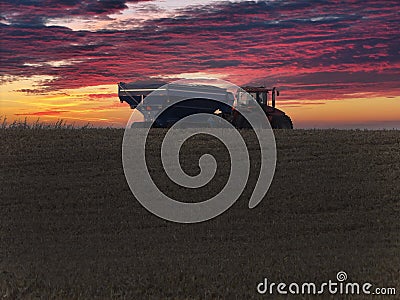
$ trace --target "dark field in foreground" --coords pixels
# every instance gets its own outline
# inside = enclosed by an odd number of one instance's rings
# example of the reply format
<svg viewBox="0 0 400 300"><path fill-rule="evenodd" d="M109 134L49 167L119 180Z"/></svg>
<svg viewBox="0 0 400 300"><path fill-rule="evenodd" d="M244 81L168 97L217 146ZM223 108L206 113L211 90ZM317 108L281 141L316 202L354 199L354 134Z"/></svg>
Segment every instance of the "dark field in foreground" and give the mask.
<svg viewBox="0 0 400 300"><path fill-rule="evenodd" d="M255 176L250 179L249 186L232 208L213 220L193 225L177 224L162 220L145 210L134 198L125 180L121 160L122 130L101 129L67 130L4 130L0 131L1 183L0 218L0 296L21 297L94 298L124 297L133 299L152 298L234 298L243 299L257 297L256 285L265 277L274 282L319 282L335 281L337 272L345 270L351 282L371 282L376 287L396 287L398 296L400 289L400 131L368 131L300 130L275 132L278 154L277 169L269 192L259 206L250 210L247 206ZM184 153L191 163L185 162L188 173L197 163L197 157L211 146L204 141L193 141L197 146L186 145L192 151ZM170 185L160 174L157 180L170 195L181 195L181 190ZM214 186L210 186L206 193L215 193L227 172L221 171ZM250 152L256 152L255 140L249 138ZM225 153L218 143L213 146L217 153ZM150 147L151 155L157 156L156 147ZM154 139L160 139L160 131L154 133Z"/></svg>

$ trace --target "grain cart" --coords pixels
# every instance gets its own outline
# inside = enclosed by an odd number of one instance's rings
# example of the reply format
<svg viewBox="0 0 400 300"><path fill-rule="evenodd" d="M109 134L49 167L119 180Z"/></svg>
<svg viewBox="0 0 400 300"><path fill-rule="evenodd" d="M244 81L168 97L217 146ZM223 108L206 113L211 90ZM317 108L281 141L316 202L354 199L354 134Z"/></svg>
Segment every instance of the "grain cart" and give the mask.
<svg viewBox="0 0 400 300"><path fill-rule="evenodd" d="M250 126L244 117L240 114L236 108L240 105L240 109L254 109L254 105L260 105L270 123L272 128L277 129L292 129L293 127L290 117L280 110L275 108L276 98L279 94L275 87L271 89L263 87L256 87L246 86L236 91L229 91L223 88L205 85L196 85L188 87L187 85L157 83L145 85L139 85L134 83L128 84L121 81L118 85L118 94L120 101L128 103L132 109L137 109L143 116L142 124L153 123L152 127L165 128L170 127L181 119L187 116L202 113L216 114L232 123L237 128L249 128ZM170 105L170 102L183 93L188 96L188 99L172 105L159 115L159 113L162 109ZM223 100L224 103L207 98L211 94L216 99ZM252 96L256 102L249 100L248 93ZM269 94L271 94L271 100L269 100ZM137 123L133 125L140 127ZM151 97L147 97L151 92Z"/></svg>

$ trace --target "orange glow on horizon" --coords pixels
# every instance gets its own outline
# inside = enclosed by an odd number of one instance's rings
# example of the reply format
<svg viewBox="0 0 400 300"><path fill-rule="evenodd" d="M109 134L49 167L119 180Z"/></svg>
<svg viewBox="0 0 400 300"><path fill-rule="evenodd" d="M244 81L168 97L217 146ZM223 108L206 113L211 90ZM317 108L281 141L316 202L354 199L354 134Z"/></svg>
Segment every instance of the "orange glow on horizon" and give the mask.
<svg viewBox="0 0 400 300"><path fill-rule="evenodd" d="M357 127L357 125L372 123L376 126L381 123L383 128L390 128L394 125L385 125L386 121L392 124L397 123L396 127L400 129L400 97L387 98L383 97L375 97L371 98L359 98L339 100L329 100L322 104L315 105L311 104L294 106L286 106L282 103L277 102L277 107L283 110L292 118L295 125L296 123L302 127L327 127L340 128L348 126L351 127Z"/></svg>
<svg viewBox="0 0 400 300"><path fill-rule="evenodd" d="M39 78L31 78L3 84L0 89L0 100L1 116L10 122L27 118L28 122L34 122L39 118L41 122L52 123L60 119L64 120L71 124L81 125L89 123L97 127L124 127L133 111L129 107L126 103L121 104L117 96L117 84L87 87L57 91L40 94L35 93L29 94L17 90L34 87ZM277 101L277 108L283 110L292 118L295 128L329 127L336 128L364 126L368 126L368 123L373 123L376 128L385 128L389 127L400 128L400 97L379 97L336 100L319 100L297 101L285 100L282 95Z"/></svg>
<svg viewBox="0 0 400 300"><path fill-rule="evenodd" d="M70 124L83 125L89 123L95 126L106 127L104 126L119 127L123 127L130 116L130 108L118 101L116 85L106 85L63 90L39 94L35 93L29 93L17 91L26 88L31 88L35 86L37 78L16 81L2 85L0 89L0 105L1 111L0 116L7 118L8 123L17 120L22 120L26 118L28 122L34 122L39 118L41 122L48 123L52 123L61 119Z"/></svg>

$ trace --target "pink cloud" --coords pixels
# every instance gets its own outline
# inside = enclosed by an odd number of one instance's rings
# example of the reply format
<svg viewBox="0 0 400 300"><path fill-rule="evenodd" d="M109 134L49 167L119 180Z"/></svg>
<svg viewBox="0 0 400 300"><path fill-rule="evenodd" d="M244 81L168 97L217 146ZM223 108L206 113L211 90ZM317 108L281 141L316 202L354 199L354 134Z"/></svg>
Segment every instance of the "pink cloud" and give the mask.
<svg viewBox="0 0 400 300"><path fill-rule="evenodd" d="M90 100L94 100L110 98L116 98L118 97L117 93L103 93L101 94L88 94L87 96Z"/></svg>
<svg viewBox="0 0 400 300"><path fill-rule="evenodd" d="M63 113L70 112L66 110L45 110L47 111L32 112L24 113L20 113L14 114L17 116L54 116L59 115Z"/></svg>
<svg viewBox="0 0 400 300"><path fill-rule="evenodd" d="M398 29L400 4L396 1L367 1L339 6L334 2L321 3L261 2L222 3L209 6L182 9L180 18L164 18L148 20L141 28L125 30L111 28L106 31L73 31L65 27L37 25L33 26L17 24L1 25L0 39L7 42L1 44L1 71L3 76L27 76L40 75L53 76L53 80L43 83L43 88L51 91L63 89L114 83L121 81L135 81L157 76L178 75L182 73L204 72L226 74L226 78L237 84L256 83L279 86L286 100L313 100L342 99L358 93L365 93L371 96L400 96L400 58L398 46L400 35ZM112 12L123 10L127 2L121 0L113 6L97 8L97 14L104 16ZM34 15L53 17L66 8L56 5L46 13L43 7L34 7ZM96 9L90 7L90 0L72 4L73 10L88 2L88 8L80 13L90 16ZM31 8L10 3L4 7L6 13L17 9L27 13ZM68 62L57 66L47 62ZM89 96L91 100L104 96Z"/></svg>

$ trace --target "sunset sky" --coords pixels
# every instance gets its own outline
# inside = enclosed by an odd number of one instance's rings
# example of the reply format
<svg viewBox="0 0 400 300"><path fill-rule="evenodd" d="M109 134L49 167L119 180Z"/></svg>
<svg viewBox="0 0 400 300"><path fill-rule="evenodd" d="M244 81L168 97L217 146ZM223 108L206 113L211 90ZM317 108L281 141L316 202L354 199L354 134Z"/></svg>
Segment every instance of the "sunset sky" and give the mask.
<svg viewBox="0 0 400 300"><path fill-rule="evenodd" d="M261 84L269 87L276 86L282 91L276 106L291 116L296 128L400 128L400 1L222 1L199 0L183 1L112 0L108 1L84 0L39 1L31 0L0 1L1 57L0 116L6 116L8 120L23 119L53 122L62 119L75 124L91 123L96 126L123 127L132 112L126 103L120 104L117 95L117 81L126 82L161 79L170 81L181 78L213 77L227 80L238 85Z"/></svg>

